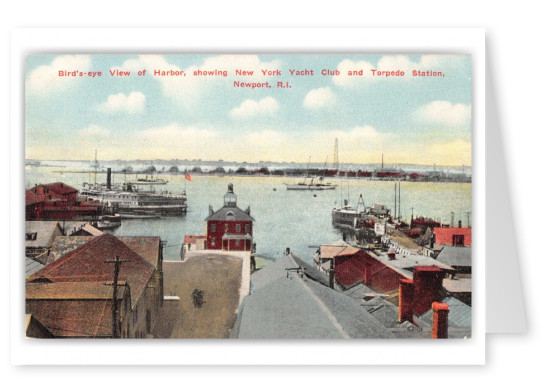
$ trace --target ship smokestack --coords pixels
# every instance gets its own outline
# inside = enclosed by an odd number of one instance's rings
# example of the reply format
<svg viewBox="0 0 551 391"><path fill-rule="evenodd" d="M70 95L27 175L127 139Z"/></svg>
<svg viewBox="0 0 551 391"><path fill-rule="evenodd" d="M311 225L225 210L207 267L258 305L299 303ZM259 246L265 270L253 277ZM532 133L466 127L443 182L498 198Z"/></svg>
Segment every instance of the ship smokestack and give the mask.
<svg viewBox="0 0 551 391"><path fill-rule="evenodd" d="M110 190L111 190L111 168L107 168L107 189Z"/></svg>

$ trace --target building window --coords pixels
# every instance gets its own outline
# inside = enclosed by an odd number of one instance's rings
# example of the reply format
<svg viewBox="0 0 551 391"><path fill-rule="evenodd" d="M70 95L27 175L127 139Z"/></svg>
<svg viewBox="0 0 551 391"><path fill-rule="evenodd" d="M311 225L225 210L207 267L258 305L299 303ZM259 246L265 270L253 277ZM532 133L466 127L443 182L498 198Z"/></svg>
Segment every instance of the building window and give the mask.
<svg viewBox="0 0 551 391"><path fill-rule="evenodd" d="M250 231L250 226L249 224L245 224L245 233L249 233Z"/></svg>
<svg viewBox="0 0 551 391"><path fill-rule="evenodd" d="M214 246L215 244L215 240L214 236L211 240L211 245Z"/></svg>
<svg viewBox="0 0 551 391"><path fill-rule="evenodd" d="M240 224L236 224L236 232L239 233L240 231Z"/></svg>
<svg viewBox="0 0 551 391"><path fill-rule="evenodd" d="M37 232L33 232L31 233L26 233L25 236L25 240L36 240L37 238Z"/></svg>
<svg viewBox="0 0 551 391"><path fill-rule="evenodd" d="M214 224L211 224L211 232L214 232L212 233L216 232L216 224L212 223Z"/></svg>
<svg viewBox="0 0 551 391"><path fill-rule="evenodd" d="M229 225L227 224L225 224L225 232L228 232L229 230Z"/></svg>
<svg viewBox="0 0 551 391"><path fill-rule="evenodd" d="M236 246L240 246L240 241L238 238L236 241L235 239L235 244Z"/></svg>
<svg viewBox="0 0 551 391"><path fill-rule="evenodd" d="M453 245L454 246L464 246L464 235L453 235L452 239Z"/></svg>

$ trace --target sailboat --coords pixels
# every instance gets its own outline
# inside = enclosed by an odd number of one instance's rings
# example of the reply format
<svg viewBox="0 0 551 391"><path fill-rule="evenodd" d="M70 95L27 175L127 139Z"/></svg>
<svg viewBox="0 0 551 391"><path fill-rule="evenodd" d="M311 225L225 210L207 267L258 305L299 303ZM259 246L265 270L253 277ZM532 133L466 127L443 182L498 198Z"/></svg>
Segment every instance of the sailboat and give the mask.
<svg viewBox="0 0 551 391"><path fill-rule="evenodd" d="M310 158L307 167L306 177L301 181L295 184L286 184L287 190L312 190L310 191L319 190L331 190L336 188L336 185L329 183L324 183L324 176L316 177L310 177L308 172L309 168Z"/></svg>

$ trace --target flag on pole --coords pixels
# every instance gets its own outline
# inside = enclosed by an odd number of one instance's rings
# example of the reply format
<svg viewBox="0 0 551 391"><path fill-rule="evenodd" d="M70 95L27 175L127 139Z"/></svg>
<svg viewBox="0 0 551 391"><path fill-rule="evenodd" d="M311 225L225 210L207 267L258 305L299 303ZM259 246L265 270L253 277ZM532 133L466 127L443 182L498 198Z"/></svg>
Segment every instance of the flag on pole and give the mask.
<svg viewBox="0 0 551 391"><path fill-rule="evenodd" d="M191 181L191 177L190 173L188 173L185 175L185 179L189 181Z"/></svg>

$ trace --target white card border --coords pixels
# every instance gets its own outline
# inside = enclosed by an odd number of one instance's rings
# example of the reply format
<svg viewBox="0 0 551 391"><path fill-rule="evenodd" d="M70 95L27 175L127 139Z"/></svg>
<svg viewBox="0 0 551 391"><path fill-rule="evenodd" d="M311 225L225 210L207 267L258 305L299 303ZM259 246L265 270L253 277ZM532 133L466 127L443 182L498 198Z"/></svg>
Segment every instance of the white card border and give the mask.
<svg viewBox="0 0 551 391"><path fill-rule="evenodd" d="M13 365L45 364L69 365L73 364L130 365L321 365L443 365L450 364L479 365L485 363L485 81L485 31L479 28L452 29L414 28L258 28L122 29L27 28L12 30L11 40L10 195L10 354ZM251 53L407 53L417 54L438 53L472 54L473 106L473 261L473 311L472 338L468 340L412 340L291 341L173 340L91 341L29 340L24 338L24 284L19 260L23 259L23 225L24 93L24 56L29 53L215 53L228 52Z"/></svg>

